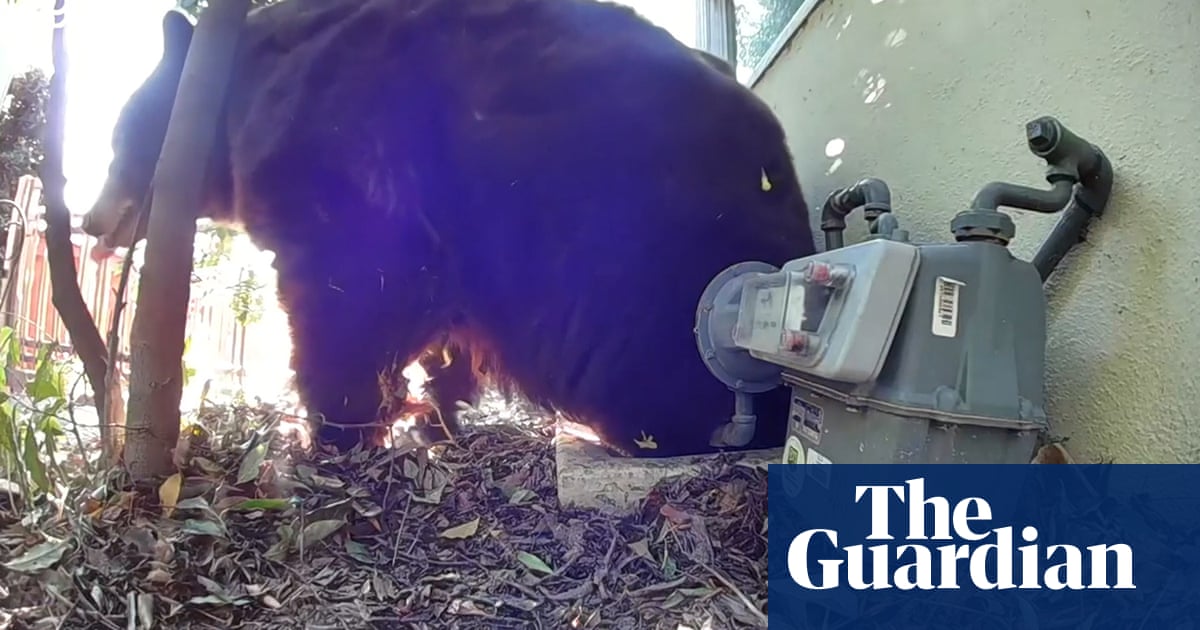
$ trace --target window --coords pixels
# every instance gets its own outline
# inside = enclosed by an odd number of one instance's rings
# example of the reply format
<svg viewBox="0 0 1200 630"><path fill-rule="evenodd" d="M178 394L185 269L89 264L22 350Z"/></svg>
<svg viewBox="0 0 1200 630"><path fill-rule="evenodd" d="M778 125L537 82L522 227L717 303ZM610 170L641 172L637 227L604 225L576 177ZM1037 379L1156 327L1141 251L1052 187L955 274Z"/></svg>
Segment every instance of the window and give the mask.
<svg viewBox="0 0 1200 630"><path fill-rule="evenodd" d="M797 25L795 19L802 10L806 16L817 3L813 0L734 0L736 6L738 62L738 79L745 83L754 82L782 47L784 40L789 38Z"/></svg>
<svg viewBox="0 0 1200 630"><path fill-rule="evenodd" d="M820 0L615 0L620 3L632 7L644 17L670 32L675 38L686 45L694 47L698 45L699 20L713 20L719 22L731 19L736 20L737 77L745 84L753 83L778 52L799 23ZM715 23L703 25L710 36L707 40L712 48L721 48L721 31L728 31L728 24ZM721 57L727 56L719 50L708 50Z"/></svg>

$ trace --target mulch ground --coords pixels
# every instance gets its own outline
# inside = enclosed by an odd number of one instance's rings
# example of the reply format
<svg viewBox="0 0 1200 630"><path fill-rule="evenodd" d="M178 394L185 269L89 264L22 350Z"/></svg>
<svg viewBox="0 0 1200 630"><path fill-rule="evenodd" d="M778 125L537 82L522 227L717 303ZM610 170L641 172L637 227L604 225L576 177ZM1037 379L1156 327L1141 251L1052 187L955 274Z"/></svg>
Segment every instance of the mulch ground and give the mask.
<svg viewBox="0 0 1200 630"><path fill-rule="evenodd" d="M304 448L271 428L278 417L268 411L220 408L205 413L180 474L147 491L135 491L118 470L73 491L66 500L14 513L0 497L0 630L7 628L230 628L655 628L742 628L766 626L766 471L719 459L698 475L664 480L632 516L618 518L595 511L558 506L552 427L534 423L476 424L455 445L362 450L337 455Z"/></svg>

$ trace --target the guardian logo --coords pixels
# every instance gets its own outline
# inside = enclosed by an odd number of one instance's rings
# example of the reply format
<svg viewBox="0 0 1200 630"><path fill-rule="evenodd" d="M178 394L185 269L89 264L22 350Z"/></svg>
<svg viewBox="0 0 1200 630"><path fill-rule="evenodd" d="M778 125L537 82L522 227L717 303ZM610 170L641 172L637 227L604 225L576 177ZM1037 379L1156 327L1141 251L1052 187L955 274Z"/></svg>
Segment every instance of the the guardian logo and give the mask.
<svg viewBox="0 0 1200 630"><path fill-rule="evenodd" d="M838 547L838 531L812 528L797 535L791 542L786 556L790 577L802 588L820 590L839 588L844 582L854 589L940 590L960 588L960 574L978 589L1019 589L1084 590L1133 589L1133 551L1127 543L1086 546L1086 553L1077 546L1058 544L1042 548L1037 542L1039 532L1033 526L1022 527L1019 536L1026 544L1014 548L1014 527L986 528L992 517L990 504L980 497L966 498L952 507L944 496L925 497L924 478L908 480L904 485L863 485L855 487L855 504L869 499L871 519L868 540L891 541L896 539L889 530L889 508L894 498L908 510L907 544L883 543L866 547L860 544ZM819 577L810 574L810 558L820 566ZM1115 583L1110 583L1109 559L1115 562ZM927 507L932 511L932 534L927 530ZM1014 565L1020 568L1020 584L1014 582ZM952 541L941 545L931 545L922 541ZM1091 565L1085 585L1084 565ZM940 574L934 584L935 566ZM968 544L954 544L955 539Z"/></svg>

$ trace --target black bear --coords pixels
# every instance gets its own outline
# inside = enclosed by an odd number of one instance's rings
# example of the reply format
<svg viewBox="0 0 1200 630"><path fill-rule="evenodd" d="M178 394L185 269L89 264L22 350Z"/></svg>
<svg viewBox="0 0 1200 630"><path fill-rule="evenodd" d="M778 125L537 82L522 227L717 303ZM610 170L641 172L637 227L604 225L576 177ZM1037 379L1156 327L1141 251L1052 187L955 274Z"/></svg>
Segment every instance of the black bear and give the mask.
<svg viewBox="0 0 1200 630"><path fill-rule="evenodd" d="M208 169L204 216L241 225L259 247L274 252L280 298L289 316L298 392L326 441L345 446L375 433L394 410L381 397L379 375L444 345L453 359L444 374L433 360L432 394L449 417L456 399L473 396L481 374L592 428L609 445L631 456L667 456L711 451L709 437L733 412L734 396L703 366L692 331L700 293L714 275L733 263L756 259L776 265L815 252L808 214L781 125L766 104L733 78L728 66L697 53L625 6L588 0L286 0L249 14ZM84 228L110 247L130 245L138 206L151 181L193 27L187 16L171 11L164 20L164 53L157 69L129 99L115 128L109 179ZM750 448L782 444L788 397L783 389L758 397L759 431Z"/></svg>

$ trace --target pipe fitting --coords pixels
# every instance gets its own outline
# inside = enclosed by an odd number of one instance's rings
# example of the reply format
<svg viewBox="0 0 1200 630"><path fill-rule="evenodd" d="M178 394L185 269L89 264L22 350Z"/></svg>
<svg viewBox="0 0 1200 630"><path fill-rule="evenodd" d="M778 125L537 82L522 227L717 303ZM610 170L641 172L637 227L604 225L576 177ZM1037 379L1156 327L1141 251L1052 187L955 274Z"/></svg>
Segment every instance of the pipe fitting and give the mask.
<svg viewBox="0 0 1200 630"><path fill-rule="evenodd" d="M1045 190L1002 182L991 182L978 191L972 202L971 209L956 216L950 225L957 241L986 239L1007 244L1015 234L1011 219L998 210L1002 206L1045 213L1062 212L1063 216L1039 249L1032 262L1044 282L1068 251L1081 241L1091 219L1101 215L1110 198L1113 179L1111 163L1100 149L1073 133L1054 117L1042 116L1027 123L1025 129L1029 151L1047 162L1046 179L1052 188Z"/></svg>
<svg viewBox="0 0 1200 630"><path fill-rule="evenodd" d="M843 234L846 227L845 217L855 210L862 208L867 221L874 221L882 214L891 212L891 198L889 186L881 179L870 177L861 180L850 186L833 191L822 204L821 219L821 228L825 234L826 250L838 249L844 245Z"/></svg>
<svg viewBox="0 0 1200 630"><path fill-rule="evenodd" d="M991 182L979 190L972 202L971 206L974 211L987 211L996 212L1000 206L1004 206L1047 213L1059 212L1070 199L1077 176L1056 173L1050 190L1045 190L1002 182Z"/></svg>
<svg viewBox="0 0 1200 630"><path fill-rule="evenodd" d="M735 391L735 411L729 422L721 425L714 431L709 445L720 448L725 447L736 448L745 446L753 439L756 429L756 416L753 411L753 403L752 394L742 391Z"/></svg>

